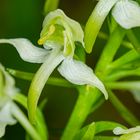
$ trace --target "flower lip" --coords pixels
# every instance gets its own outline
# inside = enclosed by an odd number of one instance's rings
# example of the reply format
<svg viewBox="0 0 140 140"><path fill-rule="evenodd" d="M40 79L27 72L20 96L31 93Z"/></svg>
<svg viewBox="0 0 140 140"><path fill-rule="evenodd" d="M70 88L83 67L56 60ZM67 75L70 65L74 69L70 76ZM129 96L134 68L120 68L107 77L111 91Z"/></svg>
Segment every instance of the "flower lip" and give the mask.
<svg viewBox="0 0 140 140"><path fill-rule="evenodd" d="M105 96L106 99L108 99L108 94L104 86L104 85L93 72L92 69L82 62L80 61L74 60L71 58L66 58L58 68L58 70L63 77L64 77L69 81L74 84L81 85L86 85L86 84L88 85L97 87Z"/></svg>

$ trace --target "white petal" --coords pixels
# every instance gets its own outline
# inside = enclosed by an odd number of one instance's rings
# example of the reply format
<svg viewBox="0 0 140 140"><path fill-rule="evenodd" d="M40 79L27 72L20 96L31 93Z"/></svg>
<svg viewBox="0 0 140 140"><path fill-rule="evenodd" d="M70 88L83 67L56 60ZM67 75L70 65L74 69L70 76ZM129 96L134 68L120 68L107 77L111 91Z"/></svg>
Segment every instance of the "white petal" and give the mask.
<svg viewBox="0 0 140 140"><path fill-rule="evenodd" d="M119 24L124 28L129 29L135 27L140 26L140 7L137 2L130 0L121 0L118 2L117 3L113 9L112 14L115 19L118 23Z"/></svg>
<svg viewBox="0 0 140 140"><path fill-rule="evenodd" d="M5 127L8 125L13 125L17 122L16 121L12 116L11 109L12 104L9 102L8 102L2 107L4 108L0 109L0 137L4 136L5 132Z"/></svg>
<svg viewBox="0 0 140 140"><path fill-rule="evenodd" d="M140 103L140 91L138 90L131 90L131 92L136 102Z"/></svg>
<svg viewBox="0 0 140 140"><path fill-rule="evenodd" d="M46 31L46 27L47 29L50 25L51 24L55 21L53 20L56 20L55 24L58 24L63 26L60 20L59 19L63 20L68 24L71 29L71 31L73 35L74 41L78 41L82 43L84 47L83 37L84 39L84 33L79 23L74 20L73 20L67 16L65 14L62 10L58 9L57 10L50 12L45 18L43 22L43 29L41 33L41 37Z"/></svg>
<svg viewBox="0 0 140 140"><path fill-rule="evenodd" d="M63 76L69 81L72 83L79 85L84 85L86 84L97 87L105 96L106 100L108 97L108 95L106 90L103 84L97 77L93 72L92 69L83 63L79 61L70 59L65 59L59 67L58 70L62 76Z"/></svg>
<svg viewBox="0 0 140 140"><path fill-rule="evenodd" d="M21 58L25 61L33 63L40 63L44 62L44 58L48 55L48 51L47 50L36 47L27 39L22 38L19 38L15 39L0 39L0 43L8 43L14 46L17 50Z"/></svg>
<svg viewBox="0 0 140 140"><path fill-rule="evenodd" d="M120 127L116 127L113 131L113 132L115 135L126 134L132 133L140 131L140 126L138 126L128 129L124 129Z"/></svg>

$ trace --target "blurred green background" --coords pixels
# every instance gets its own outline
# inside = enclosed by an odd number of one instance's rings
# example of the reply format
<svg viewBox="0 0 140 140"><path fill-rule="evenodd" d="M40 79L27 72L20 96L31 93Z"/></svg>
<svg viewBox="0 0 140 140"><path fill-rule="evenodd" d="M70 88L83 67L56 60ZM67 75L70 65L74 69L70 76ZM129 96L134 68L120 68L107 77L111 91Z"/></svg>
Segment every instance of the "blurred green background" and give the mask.
<svg viewBox="0 0 140 140"><path fill-rule="evenodd" d="M43 10L44 0L0 0L0 38L18 38L22 37L30 39L33 43L37 45L37 40L39 39L39 35L42 27L42 22L44 18L43 14ZM58 87L46 86L43 91L42 98L47 96L48 101L44 111L46 122L47 123L51 139L54 140L58 139L62 132L64 128L72 110L77 97L77 93L74 89L62 88ZM70 17L78 21L83 25L84 25L97 1L93 0L60 0L59 8L63 9L66 14ZM19 56L17 52L14 48L9 45L4 44L0 44L0 61L5 67L10 68L32 72L36 72L40 65L36 64L32 64L22 61ZM117 121L121 122L125 124L125 123L109 102L105 102L99 109L89 116L86 123L90 122L94 120L98 121L99 120L110 120ZM7 126L6 136L3 138L6 140L24 140L24 131L22 127L18 124L14 126ZM121 92L117 95L119 95L126 105L139 117L140 117L138 109L138 104L134 103L132 96L126 92ZM99 57L99 53L105 43L105 42L99 39L95 45L95 49L93 54L87 56L88 59L87 64L94 68L97 58ZM16 79L16 85L20 88L22 93L27 94L30 83L24 80ZM56 70L52 75L57 75ZM106 25L103 30L107 30ZM125 99L127 95L127 100Z"/></svg>

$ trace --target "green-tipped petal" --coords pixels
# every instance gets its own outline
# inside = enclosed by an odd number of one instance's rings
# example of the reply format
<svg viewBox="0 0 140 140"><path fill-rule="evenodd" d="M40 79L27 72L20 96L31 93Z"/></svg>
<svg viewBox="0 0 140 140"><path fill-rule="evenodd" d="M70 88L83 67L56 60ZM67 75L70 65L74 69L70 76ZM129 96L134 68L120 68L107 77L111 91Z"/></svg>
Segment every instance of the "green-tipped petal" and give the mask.
<svg viewBox="0 0 140 140"><path fill-rule="evenodd" d="M128 129L124 129L120 127L116 127L113 131L113 132L115 135L119 135L124 134L118 139L121 140L140 140L140 126L136 126L136 127Z"/></svg>
<svg viewBox="0 0 140 140"><path fill-rule="evenodd" d="M52 52L52 53L45 61L35 75L32 81L31 85L29 89L28 98L28 111L29 119L34 125L35 121L35 118L36 110L39 98L42 91L49 77L53 71L61 62L64 58L61 52L57 51L56 52Z"/></svg>
<svg viewBox="0 0 140 140"><path fill-rule="evenodd" d="M57 24L63 26L64 28L68 28L63 24L63 21L69 26L73 35L74 41L78 41L82 43L84 47L84 43L83 40L84 34L82 29L79 23L66 16L64 12L62 10L58 9L57 10L50 12L45 18L43 24L43 29L41 33L41 37L45 35L45 33L46 35L48 30L50 26L50 25Z"/></svg>
<svg viewBox="0 0 140 140"><path fill-rule="evenodd" d="M4 108L0 108L0 137L4 136L5 132L5 129L7 125L14 125L16 122L17 121L13 118L11 108L12 110L11 106L12 108L12 104L9 102L8 102L2 107Z"/></svg>
<svg viewBox="0 0 140 140"><path fill-rule="evenodd" d="M140 140L140 132L135 132L137 133L132 133L123 135L117 140Z"/></svg>
<svg viewBox="0 0 140 140"><path fill-rule="evenodd" d="M140 7L137 2L130 0L121 0L118 2L117 3L113 9L112 14L115 19L123 28L128 29L135 27L140 26Z"/></svg>
<svg viewBox="0 0 140 140"><path fill-rule="evenodd" d="M33 63L40 63L44 62L44 60L49 53L47 50L36 47L27 39L22 38L18 38L16 39L0 39L0 43L8 43L14 46L17 50L21 58L25 61Z"/></svg>
<svg viewBox="0 0 140 140"><path fill-rule="evenodd" d="M92 49L94 44L99 31L106 17L109 13L111 9L118 0L99 0L99 1L96 6L89 18L86 24L85 29L85 39L84 37L85 43L85 48L87 53L91 53Z"/></svg>
<svg viewBox="0 0 140 140"><path fill-rule="evenodd" d="M59 67L58 70L62 76L63 76L69 81L72 83L79 85L84 85L86 84L97 87L105 96L106 100L108 98L108 94L103 84L97 77L93 72L91 68L86 65L82 62L76 60L70 59L65 59Z"/></svg>
<svg viewBox="0 0 140 140"><path fill-rule="evenodd" d="M132 133L140 131L140 126L136 126L136 127L128 129L124 129L120 127L116 127L113 131L113 132L115 135L126 134Z"/></svg>

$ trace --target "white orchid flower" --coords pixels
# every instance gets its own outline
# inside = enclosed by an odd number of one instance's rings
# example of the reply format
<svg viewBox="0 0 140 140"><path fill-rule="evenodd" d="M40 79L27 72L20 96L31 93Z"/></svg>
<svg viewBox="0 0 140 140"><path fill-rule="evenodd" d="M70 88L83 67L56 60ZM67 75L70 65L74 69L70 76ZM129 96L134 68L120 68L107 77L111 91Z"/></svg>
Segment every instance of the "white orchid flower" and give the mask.
<svg viewBox="0 0 140 140"><path fill-rule="evenodd" d="M91 68L86 65L82 62L73 59L75 48L75 41L76 41L80 42L84 47L83 39L84 35L81 27L80 24L73 20L67 17L60 9L54 11L49 13L45 18L44 22L43 23L43 28L41 34L41 36L38 42L39 44L44 46L44 49L42 48L35 47L29 40L25 39L18 38L16 39L0 39L0 43L10 43L16 48L20 55L22 59L28 62L37 63L43 63L42 65L35 75L32 82L29 90L28 99L29 115L29 119L34 123L34 119L36 108L38 101L40 95L42 91L44 86L50 75L59 64L61 65L58 68L59 71L61 75L65 77L66 79L74 84L80 85L84 85L86 84L97 87L105 96L106 100L108 97L108 95L106 90L103 84L96 76L93 72Z"/></svg>
<svg viewBox="0 0 140 140"><path fill-rule="evenodd" d="M12 112L14 102L12 100L12 96L14 96L14 95L17 91L17 90L14 85L15 85L14 79L6 72L1 64L0 65L0 137L4 136L6 127L8 125L14 125L16 122L15 118L13 117Z"/></svg>

